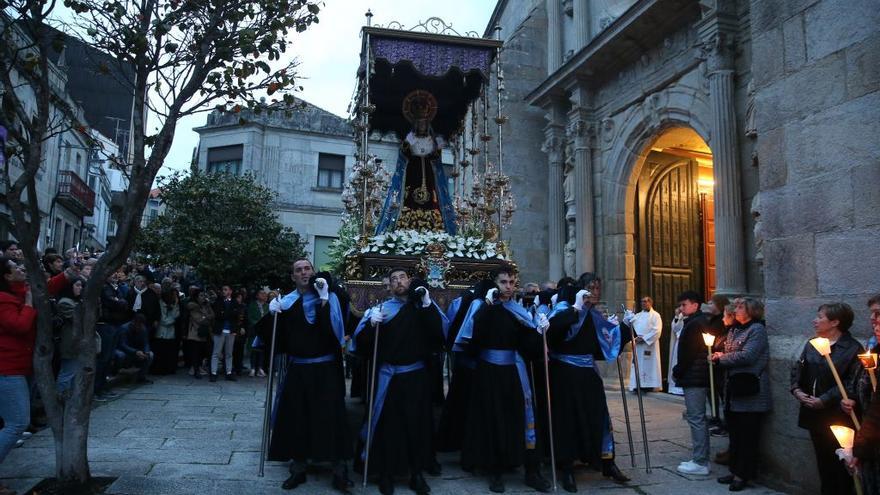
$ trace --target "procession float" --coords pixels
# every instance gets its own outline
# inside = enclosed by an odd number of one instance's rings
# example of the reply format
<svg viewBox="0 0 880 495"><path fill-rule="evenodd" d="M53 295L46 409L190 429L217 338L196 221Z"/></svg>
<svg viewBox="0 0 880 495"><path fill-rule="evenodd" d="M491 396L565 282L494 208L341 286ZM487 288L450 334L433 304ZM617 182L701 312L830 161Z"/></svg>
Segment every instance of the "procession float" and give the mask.
<svg viewBox="0 0 880 495"><path fill-rule="evenodd" d="M502 44L500 40L483 38L472 32L461 34L436 17L407 30L397 22L382 26L372 24L370 11L361 33L362 46L352 113L358 155L342 193L346 215L336 248L341 249L339 267L354 302L360 308L385 295L381 280L392 267L402 267L425 280L432 289L432 296L442 305L500 265L509 262L510 251L501 236L516 210L508 176L504 175L500 127L507 121L502 112L504 85L500 61ZM396 163L385 163L371 151L371 142L398 142ZM497 90L490 99L490 88Z"/></svg>

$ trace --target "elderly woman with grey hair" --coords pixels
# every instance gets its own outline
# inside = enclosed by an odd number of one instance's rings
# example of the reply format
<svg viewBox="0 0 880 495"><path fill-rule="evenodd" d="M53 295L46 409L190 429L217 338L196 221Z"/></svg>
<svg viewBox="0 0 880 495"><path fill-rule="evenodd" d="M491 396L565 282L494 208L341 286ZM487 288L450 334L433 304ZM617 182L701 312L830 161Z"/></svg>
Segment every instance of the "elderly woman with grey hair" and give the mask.
<svg viewBox="0 0 880 495"><path fill-rule="evenodd" d="M730 485L730 491L740 491L756 476L759 457L760 432L765 413L771 409L770 389L768 368L769 356L769 342L763 319L764 309L762 302L752 298L739 298L734 301L736 321L725 339L723 352L714 352L710 358L725 372L725 414L728 424L729 438L730 474L717 480L721 483Z"/></svg>

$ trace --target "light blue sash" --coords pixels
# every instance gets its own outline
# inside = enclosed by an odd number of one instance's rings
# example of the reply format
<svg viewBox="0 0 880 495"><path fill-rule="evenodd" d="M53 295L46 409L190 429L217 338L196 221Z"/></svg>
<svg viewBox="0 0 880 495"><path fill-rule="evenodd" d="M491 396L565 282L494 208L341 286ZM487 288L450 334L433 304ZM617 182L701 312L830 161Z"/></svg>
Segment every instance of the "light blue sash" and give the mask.
<svg viewBox="0 0 880 495"><path fill-rule="evenodd" d="M370 430L370 436L375 435L376 427L383 408L384 403L391 380L395 375L413 372L425 368L424 362L420 361L406 365L401 365L383 364L379 367L377 379L377 388L373 406L373 412ZM365 443L365 449L368 442L371 446L373 441L367 442L367 425L365 424L361 431L361 438ZM365 459L366 450L361 453L362 459Z"/></svg>
<svg viewBox="0 0 880 495"><path fill-rule="evenodd" d="M485 349L480 352L480 358L489 363L500 366L516 366L523 394L525 409L525 440L527 449L534 449L536 445L535 420L534 412L532 404L531 388L529 382L524 361L517 351L504 349Z"/></svg>

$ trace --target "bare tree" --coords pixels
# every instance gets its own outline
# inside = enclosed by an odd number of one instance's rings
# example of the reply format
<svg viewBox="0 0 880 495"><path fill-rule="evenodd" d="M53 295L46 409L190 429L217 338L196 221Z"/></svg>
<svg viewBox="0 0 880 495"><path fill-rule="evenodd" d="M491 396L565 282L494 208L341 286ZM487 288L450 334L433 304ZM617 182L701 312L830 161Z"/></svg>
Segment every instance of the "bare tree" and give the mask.
<svg viewBox="0 0 880 495"><path fill-rule="evenodd" d="M75 12L74 21L65 25L51 19L56 0L0 0L0 85L3 107L0 120L9 131L9 157L2 173L13 218L13 230L24 256L35 307L39 315L34 361L36 379L55 438L56 478L63 484L86 484L90 478L87 454L87 441L95 371L95 329L99 316L100 294L107 277L125 262L133 246L150 189L172 145L177 123L182 117L218 107L235 112L244 107L260 112L274 105L260 105L256 96L268 95L277 108L292 105L296 63L284 54L291 44L287 37L317 21L318 4L308 0L254 0L243 2L223 0L105 0L65 0L64 5ZM131 90L133 105L131 146L124 161L128 182L123 208L117 219L117 236L95 266L83 293L80 309L74 318L74 339L81 366L69 392L58 394L52 369L53 343L50 303L37 249L41 220L36 181L48 139L56 133L72 130L87 133L86 123L77 121L74 105L52 84L53 61L69 36L76 36L93 48L106 52L119 67L99 67L106 77L116 77ZM23 95L32 90L36 104L31 109ZM146 128L148 114L157 124L152 132Z"/></svg>

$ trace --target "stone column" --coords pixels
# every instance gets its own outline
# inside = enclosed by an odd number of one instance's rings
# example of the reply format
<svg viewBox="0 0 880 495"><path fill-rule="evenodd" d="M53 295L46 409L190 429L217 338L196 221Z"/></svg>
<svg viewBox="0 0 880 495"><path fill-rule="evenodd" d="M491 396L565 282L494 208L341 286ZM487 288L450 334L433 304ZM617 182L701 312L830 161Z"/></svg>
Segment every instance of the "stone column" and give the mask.
<svg viewBox="0 0 880 495"><path fill-rule="evenodd" d="M586 271L595 271L594 203L592 155L591 148L595 127L591 121L588 106L589 93L584 84L579 82L573 89L571 98L572 108L568 115L568 122L567 133L573 144L574 164L574 177L576 208L576 237L577 241L576 268L577 275Z"/></svg>
<svg viewBox="0 0 880 495"><path fill-rule="evenodd" d="M575 52L587 45L592 38L591 27L590 4L590 0L573 0L573 13L575 36L576 43Z"/></svg>
<svg viewBox="0 0 880 495"><path fill-rule="evenodd" d="M737 127L734 103L734 50L733 43L736 26L735 14L710 10L704 17L699 27L703 51L706 61L712 119L710 146L713 157L715 219L716 263L716 292L726 294L742 294L746 292L746 269L744 253L744 240L740 170L738 156Z"/></svg>
<svg viewBox="0 0 880 495"><path fill-rule="evenodd" d="M564 203L563 179L565 139L565 115L562 101L553 101L547 115L549 122L545 129L545 139L542 149L548 156L548 242L549 280L558 280L564 276L564 256L565 232Z"/></svg>
<svg viewBox="0 0 880 495"><path fill-rule="evenodd" d="M546 0L547 17L548 21L547 38L547 64L548 74L552 74L561 66L562 60L562 46L561 23L562 19L561 8L561 0Z"/></svg>

